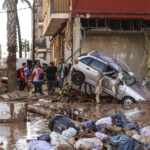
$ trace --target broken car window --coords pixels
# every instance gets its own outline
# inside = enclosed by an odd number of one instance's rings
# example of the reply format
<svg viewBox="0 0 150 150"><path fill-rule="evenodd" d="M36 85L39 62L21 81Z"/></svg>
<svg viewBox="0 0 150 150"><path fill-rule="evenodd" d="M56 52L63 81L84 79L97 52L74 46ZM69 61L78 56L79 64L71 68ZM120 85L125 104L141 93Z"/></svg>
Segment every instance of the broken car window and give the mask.
<svg viewBox="0 0 150 150"><path fill-rule="evenodd" d="M85 64L88 65L94 60L91 58L87 57L80 60L80 61Z"/></svg>
<svg viewBox="0 0 150 150"><path fill-rule="evenodd" d="M91 68L92 68L100 72L106 72L107 66L103 63L99 61L95 60L90 64Z"/></svg>

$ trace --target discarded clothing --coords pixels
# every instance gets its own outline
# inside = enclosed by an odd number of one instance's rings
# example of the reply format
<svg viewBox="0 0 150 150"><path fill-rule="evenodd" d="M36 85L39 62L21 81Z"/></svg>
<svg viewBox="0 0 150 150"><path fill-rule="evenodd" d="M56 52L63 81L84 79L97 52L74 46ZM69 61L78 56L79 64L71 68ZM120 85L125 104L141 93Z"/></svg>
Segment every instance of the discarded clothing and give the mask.
<svg viewBox="0 0 150 150"><path fill-rule="evenodd" d="M146 126L148 127L145 127L141 129L140 130L140 134L144 136L150 136L150 126Z"/></svg>
<svg viewBox="0 0 150 150"><path fill-rule="evenodd" d="M102 132L107 128L107 127L112 126L112 118L110 117L107 117L100 119L96 121L95 126L96 124L96 130Z"/></svg>
<svg viewBox="0 0 150 150"><path fill-rule="evenodd" d="M68 129L63 131L62 134L63 137L66 141L72 138L73 137L77 134L77 130L73 128L68 128Z"/></svg>
<svg viewBox="0 0 150 150"><path fill-rule="evenodd" d="M81 123L82 126L87 129L92 130L96 130L96 128L95 121L89 120L90 121L85 121Z"/></svg>
<svg viewBox="0 0 150 150"><path fill-rule="evenodd" d="M56 146L59 145L63 144L67 144L67 143L63 136L60 134L56 132L52 132L50 135L51 139L51 144Z"/></svg>
<svg viewBox="0 0 150 150"><path fill-rule="evenodd" d="M116 126L123 128L134 129L138 131L139 131L139 127L137 123L129 122L125 116L122 112L118 112L112 116L113 121L114 121Z"/></svg>
<svg viewBox="0 0 150 150"><path fill-rule="evenodd" d="M115 150L141 150L141 144L137 142L137 141L132 138L128 137L130 136L124 135L116 135L118 136L114 136L111 138L111 142L112 146L115 146Z"/></svg>
<svg viewBox="0 0 150 150"><path fill-rule="evenodd" d="M72 139L72 138L67 141L63 138L65 137L60 134L55 132L52 132L50 136L51 136L51 144L55 146L55 148L61 150L62 149L66 149L64 148L71 150L73 149L71 143L71 141L68 141Z"/></svg>
<svg viewBox="0 0 150 150"><path fill-rule="evenodd" d="M110 125L111 127L112 123L112 118L110 117L105 117L103 118L102 118L98 120L97 120L95 124L97 125L95 126L102 125Z"/></svg>
<svg viewBox="0 0 150 150"><path fill-rule="evenodd" d="M36 139L43 141L50 142L51 140L50 136L48 135L50 134L45 134L40 136Z"/></svg>
<svg viewBox="0 0 150 150"><path fill-rule="evenodd" d="M37 140L31 140L27 145L27 150L54 150L54 147L49 143L45 141Z"/></svg>
<svg viewBox="0 0 150 150"><path fill-rule="evenodd" d="M103 144L99 139L95 138L82 138L84 139L79 139L75 144L75 148L78 149L83 149L98 150L102 150L103 146Z"/></svg>
<svg viewBox="0 0 150 150"><path fill-rule="evenodd" d="M69 128L70 127L77 129L77 128L71 119L65 116L61 115L56 115L56 116L49 120L49 127L51 131L56 131L54 132L63 133L61 132Z"/></svg>
<svg viewBox="0 0 150 150"><path fill-rule="evenodd" d="M107 139L109 137L105 134L100 132L96 132L95 135L96 137L102 141Z"/></svg>

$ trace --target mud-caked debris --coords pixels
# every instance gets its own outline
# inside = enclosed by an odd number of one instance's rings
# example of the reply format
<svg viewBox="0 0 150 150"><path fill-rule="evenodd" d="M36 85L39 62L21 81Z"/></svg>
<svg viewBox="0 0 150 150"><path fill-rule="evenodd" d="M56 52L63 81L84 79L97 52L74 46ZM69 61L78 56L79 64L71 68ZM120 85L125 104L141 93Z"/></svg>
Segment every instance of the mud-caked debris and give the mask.
<svg viewBox="0 0 150 150"><path fill-rule="evenodd" d="M149 132L150 134L150 129L149 127L139 128L141 127L137 123L129 121L124 114L120 112L116 112L116 113L110 116L106 116L97 120L90 120L76 121L71 118L67 116L58 114L54 116L52 116L49 120L49 127L50 131L49 134L50 140L49 145L55 147L51 147L51 150L60 150L58 149L64 150L62 149L69 150L102 150L106 149L125 150L149 150L150 146L150 139ZM45 141L47 141L46 138Z"/></svg>

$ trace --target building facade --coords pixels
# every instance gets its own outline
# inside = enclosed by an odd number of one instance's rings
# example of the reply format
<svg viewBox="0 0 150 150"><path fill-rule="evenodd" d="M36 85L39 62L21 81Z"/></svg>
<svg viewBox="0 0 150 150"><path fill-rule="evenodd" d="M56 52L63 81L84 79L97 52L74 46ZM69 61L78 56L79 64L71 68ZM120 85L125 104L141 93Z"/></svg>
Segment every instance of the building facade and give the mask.
<svg viewBox="0 0 150 150"><path fill-rule="evenodd" d="M42 10L43 8L42 3L43 5L42 0L35 0L34 3L35 3L34 6L34 14L35 24L34 22L35 26L35 58L40 58L48 61L49 63L50 61L50 44L49 40L50 42L49 38L44 36L43 33L43 18L42 13L43 11Z"/></svg>
<svg viewBox="0 0 150 150"><path fill-rule="evenodd" d="M44 22L43 31L44 35L51 37L52 58L57 64L62 57L67 62L71 61L82 53L84 53L93 50L101 51L100 52L109 56L114 57L123 61L127 63L136 74L140 77L145 76L149 71L149 55L150 47L149 42L150 14L150 0L121 0L80 0L43 0L43 12Z"/></svg>

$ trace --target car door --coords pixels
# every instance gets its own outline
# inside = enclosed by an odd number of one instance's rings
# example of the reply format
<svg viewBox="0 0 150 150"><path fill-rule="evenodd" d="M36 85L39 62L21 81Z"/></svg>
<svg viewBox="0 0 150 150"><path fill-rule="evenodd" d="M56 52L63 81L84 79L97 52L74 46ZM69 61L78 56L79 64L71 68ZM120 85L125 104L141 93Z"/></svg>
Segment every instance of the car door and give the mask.
<svg viewBox="0 0 150 150"><path fill-rule="evenodd" d="M91 81L93 81L93 83L95 86L97 81L97 77L99 73L100 72L107 73L111 71L112 73L113 69L112 67L110 71L110 67L106 64L100 61L96 60L95 60L91 62L90 67L94 70L90 71L92 72L90 78ZM105 75L103 81L103 87L106 92L111 95L114 96L115 94L113 89L116 81L117 80L110 77L112 76ZM115 70L114 71L115 73Z"/></svg>
<svg viewBox="0 0 150 150"><path fill-rule="evenodd" d="M99 74L99 72L105 72L106 68L106 64L98 60L94 59L90 64L91 71L90 74L89 78L90 78L92 85L94 85L95 87L97 80L97 78Z"/></svg>
<svg viewBox="0 0 150 150"><path fill-rule="evenodd" d="M105 76L103 80L103 88L106 93L112 95L113 96L117 95L116 94L113 88L114 88L114 87L116 80L111 78L112 77L106 76Z"/></svg>
<svg viewBox="0 0 150 150"><path fill-rule="evenodd" d="M111 67L108 65L106 69L106 72L107 76L106 74L103 81L103 85L104 91L108 94L109 94L113 96L116 96L116 92L117 88L116 90L116 84L118 84L117 78L118 76L118 72L112 67ZM109 75L108 73L109 71Z"/></svg>
<svg viewBox="0 0 150 150"><path fill-rule="evenodd" d="M89 57L83 57L85 58L81 58L78 65L77 66L79 67L76 68L77 70L82 72L85 76L85 80L86 82L91 84L91 81L89 77L91 75L91 71L92 71L90 67L89 66L90 64L93 60L93 58Z"/></svg>

